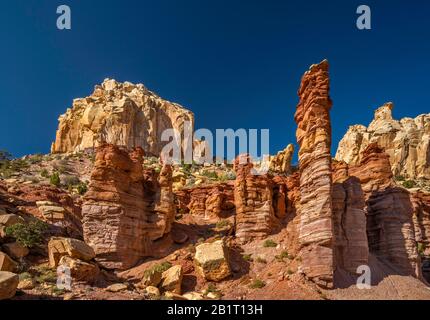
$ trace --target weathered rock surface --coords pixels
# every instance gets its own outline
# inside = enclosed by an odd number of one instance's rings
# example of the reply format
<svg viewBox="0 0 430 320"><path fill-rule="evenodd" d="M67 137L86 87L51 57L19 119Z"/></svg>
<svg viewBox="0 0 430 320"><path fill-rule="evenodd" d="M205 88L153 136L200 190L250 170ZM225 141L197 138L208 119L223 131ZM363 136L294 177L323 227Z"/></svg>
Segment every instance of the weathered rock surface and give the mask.
<svg viewBox="0 0 430 320"><path fill-rule="evenodd" d="M14 225L14 224L23 223L25 222L23 218L17 215L13 214L6 214L0 216L0 226L8 227Z"/></svg>
<svg viewBox="0 0 430 320"><path fill-rule="evenodd" d="M266 175L257 175L252 172L253 166L248 155L240 155L235 161L235 165L236 177L234 189L234 198L236 210L236 238L243 243L256 239L262 239L271 233L273 228L276 223L276 219L273 204L273 191L272 180Z"/></svg>
<svg viewBox="0 0 430 320"><path fill-rule="evenodd" d="M131 153L112 145L106 145L98 149L96 160L89 187L82 210L84 235L85 240L96 252L96 260L103 266L110 269L126 269L132 267L142 258L151 254L151 241L161 238L165 234L169 232L175 215L174 198L172 190L172 168L168 165L164 165L158 176L153 169L143 169L143 152L141 148L134 149Z"/></svg>
<svg viewBox="0 0 430 320"><path fill-rule="evenodd" d="M217 218L225 216L232 212L234 208L234 185L231 183L220 183L218 184L194 187L186 191L189 197L186 212L189 212L194 215L199 215L210 218ZM182 199L182 203L187 200Z"/></svg>
<svg viewBox="0 0 430 320"><path fill-rule="evenodd" d="M181 288L183 276L183 270L181 265L176 265L163 272L160 287L163 291L171 292L180 295L181 293Z"/></svg>
<svg viewBox="0 0 430 320"><path fill-rule="evenodd" d="M223 280L231 274L228 258L228 252L223 240L218 240L211 243L204 243L196 247L196 252L194 260L195 260L196 268L200 275L207 280L217 282Z"/></svg>
<svg viewBox="0 0 430 320"><path fill-rule="evenodd" d="M0 252L0 271L14 272L17 267L18 266L16 262L9 257L6 253L2 252Z"/></svg>
<svg viewBox="0 0 430 320"><path fill-rule="evenodd" d="M68 256L72 258L86 261L90 261L95 257L95 253L93 249L83 241L77 239L67 238L58 238L54 237L49 241L48 245L49 263L51 268L56 268L59 264L60 261L63 256Z"/></svg>
<svg viewBox="0 0 430 320"><path fill-rule="evenodd" d="M161 142L161 135L165 129L173 128L183 133L185 122L190 122L192 127L194 122L194 114L175 103L164 100L140 84L135 85L129 82L121 83L107 78L101 85L97 85L92 95L82 99L74 99L72 108L68 109L66 113L59 118L59 125L55 141L52 145L51 152L56 153L76 152L95 148L107 143L123 146L129 149L140 147L144 149L147 154L159 155L166 142Z"/></svg>
<svg viewBox="0 0 430 320"><path fill-rule="evenodd" d="M295 115L295 119L298 126L296 134L297 140L300 147L299 154L300 178L300 205L297 210L300 218L299 232L300 254L302 258L302 268L307 277L323 287L331 287L333 283L333 230L331 158L330 150L331 138L331 128L329 112L333 103L329 96L329 76L328 72L329 66L326 60L317 65L312 65L309 70L304 74L298 94L300 99Z"/></svg>
<svg viewBox="0 0 430 320"><path fill-rule="evenodd" d="M333 223L335 240L334 245L335 268L339 268L355 274L359 266L368 264L369 249L367 237L366 226L365 200L359 179L355 177L347 177L334 180L333 189ZM337 167L342 170L342 167Z"/></svg>
<svg viewBox="0 0 430 320"><path fill-rule="evenodd" d="M387 103L375 111L374 119L368 127L361 125L357 125L351 126L346 134L340 142L335 159L344 161L349 164L354 165L359 164L362 159L363 152L369 144L376 143L389 155L392 173L396 176L403 176L411 179L420 178L430 178L430 114L426 114L420 115L414 119L410 118L404 118L400 120L393 119L392 115L393 103Z"/></svg>
<svg viewBox="0 0 430 320"><path fill-rule="evenodd" d="M28 248L17 242L12 242L14 243L8 243L3 245L2 248L9 256L15 259L20 259L28 255L30 252Z"/></svg>
<svg viewBox="0 0 430 320"><path fill-rule="evenodd" d="M16 274L9 272L4 271L0 271L0 300L3 300L13 298L15 295L17 287L19 282L19 278Z"/></svg>
<svg viewBox="0 0 430 320"><path fill-rule="evenodd" d="M291 168L291 163L294 153L294 145L290 144L285 148L285 149L281 151L275 156L271 157L270 164L270 170L271 170L278 173L288 174Z"/></svg>
<svg viewBox="0 0 430 320"><path fill-rule="evenodd" d="M366 201L367 231L369 246L369 251L382 261L387 263L401 274L412 275L419 277L421 276L420 265L420 259L417 250L417 245L413 220L413 209L409 192L405 189L397 187L392 179L393 175L390 169L389 156L375 143L368 146L364 151L359 165L349 167L349 175L357 177L360 181L364 192Z"/></svg>
<svg viewBox="0 0 430 320"><path fill-rule="evenodd" d="M414 225L415 229L415 237L417 242L422 244L422 254L426 257L430 258L430 193L418 192L411 192L411 198L412 206L414 211L413 216Z"/></svg>
<svg viewBox="0 0 430 320"><path fill-rule="evenodd" d="M70 275L73 280L77 282L86 282L90 283L94 282L97 278L100 272L99 267L94 263L86 262L78 259L72 258L69 256L62 256L59 262L59 266L67 267L70 271Z"/></svg>

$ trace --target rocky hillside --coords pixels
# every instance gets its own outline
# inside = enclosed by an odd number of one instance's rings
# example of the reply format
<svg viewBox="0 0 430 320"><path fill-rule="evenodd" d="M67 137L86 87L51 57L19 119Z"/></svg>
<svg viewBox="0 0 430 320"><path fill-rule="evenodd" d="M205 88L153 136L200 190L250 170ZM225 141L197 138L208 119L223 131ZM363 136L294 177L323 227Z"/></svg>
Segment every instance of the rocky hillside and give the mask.
<svg viewBox="0 0 430 320"><path fill-rule="evenodd" d="M427 283L430 279L430 193L423 190L405 188L397 183L393 171L393 158L377 140L360 150L356 162L339 161L331 157L331 111L329 63L324 61L310 67L302 78L295 116L299 158L298 168L291 167L292 145L270 158L270 164L253 163L248 155L239 155L234 162L212 165L168 165L140 146L131 147L126 144L103 143L92 151L26 157L22 159L0 161L0 299L173 299L178 300L225 299L417 299L430 299ZM367 265L372 272L370 289L360 290L356 287L357 267ZM269 166L269 173L254 176L253 169L260 165ZM120 85L115 82L104 82L107 87ZM58 287L58 278L66 285Z"/></svg>
<svg viewBox="0 0 430 320"><path fill-rule="evenodd" d="M174 128L182 132L184 128L184 123L188 121L193 127L194 121L194 116L192 112L175 103L164 100L140 84L135 85L129 82L121 83L107 78L101 85L97 85L92 95L88 97L74 100L72 108L68 109L66 113L59 118L59 125L55 141L52 145L51 153L66 153L83 151L97 147L104 143L109 143L129 148L142 147L148 154L159 155L164 145L161 141L161 134L165 129Z"/></svg>

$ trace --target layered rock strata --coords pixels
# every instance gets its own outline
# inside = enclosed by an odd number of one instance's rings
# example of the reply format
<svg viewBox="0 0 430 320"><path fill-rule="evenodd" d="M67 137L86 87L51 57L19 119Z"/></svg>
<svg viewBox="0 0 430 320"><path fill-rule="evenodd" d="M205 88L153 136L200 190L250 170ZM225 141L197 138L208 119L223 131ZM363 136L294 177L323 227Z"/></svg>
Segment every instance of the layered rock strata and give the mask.
<svg viewBox="0 0 430 320"><path fill-rule="evenodd" d="M298 94L300 99L295 116L295 120L298 126L296 133L297 140L300 147L299 154L300 180L300 205L297 210L300 220L298 237L300 248L300 254L302 258L302 269L307 277L323 287L332 287L333 283L333 225L331 155L330 151L331 137L331 128L329 112L333 103L329 96L329 66L326 60L317 65L312 65L309 70L304 74Z"/></svg>
<svg viewBox="0 0 430 320"><path fill-rule="evenodd" d="M236 210L236 236L239 241L243 243L256 239L264 238L272 232L274 226L277 222L273 205L273 181L266 175L257 175L253 173L253 166L248 155L240 155L235 161L235 167L236 177L234 189L234 198Z"/></svg>
<svg viewBox="0 0 430 320"><path fill-rule="evenodd" d="M151 241L158 239L170 231L171 225L175 215L174 198L172 190L172 168L165 164L158 175L151 169L144 169L142 165L143 161L143 152L141 148L134 149L131 153L112 145L106 145L98 148L94 169L92 173L90 186L82 209L84 237L86 242L95 250L97 262L106 268L119 269L126 269L133 266L142 258L151 254Z"/></svg>

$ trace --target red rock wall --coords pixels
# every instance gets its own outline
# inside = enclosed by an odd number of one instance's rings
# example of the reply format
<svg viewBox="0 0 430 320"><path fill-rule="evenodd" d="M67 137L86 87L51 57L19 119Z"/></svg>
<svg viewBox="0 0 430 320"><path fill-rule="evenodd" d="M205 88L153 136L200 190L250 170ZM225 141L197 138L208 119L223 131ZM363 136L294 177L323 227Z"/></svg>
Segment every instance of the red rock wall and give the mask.
<svg viewBox="0 0 430 320"><path fill-rule="evenodd" d="M99 148L97 153L89 190L86 195L82 211L83 221L84 239L96 252L96 259L104 268L119 269L126 269L132 267L142 258L151 254L151 241L160 237L165 233L169 232L171 223L174 218L174 205L173 200L171 170L170 166L164 166L158 178L152 170L144 170L142 166L143 160L143 151L139 148L130 153L112 145L106 145Z"/></svg>
<svg viewBox="0 0 430 320"><path fill-rule="evenodd" d="M236 211L236 238L243 243L251 241L255 239L261 239L266 237L272 232L273 228L277 223L273 206L273 181L266 175L255 175L251 172L253 167L248 155L242 155L236 159L235 164L236 178L234 192L234 196Z"/></svg>
<svg viewBox="0 0 430 320"><path fill-rule="evenodd" d="M359 178L365 193L367 221L367 232L370 252L382 261L387 263L400 274L415 275L413 276L421 277L420 257L418 256L413 219L413 208L409 193L406 189L397 187L393 181L389 157L384 151L375 144L371 144L364 151L362 160L358 166L350 166L349 171L350 175Z"/></svg>

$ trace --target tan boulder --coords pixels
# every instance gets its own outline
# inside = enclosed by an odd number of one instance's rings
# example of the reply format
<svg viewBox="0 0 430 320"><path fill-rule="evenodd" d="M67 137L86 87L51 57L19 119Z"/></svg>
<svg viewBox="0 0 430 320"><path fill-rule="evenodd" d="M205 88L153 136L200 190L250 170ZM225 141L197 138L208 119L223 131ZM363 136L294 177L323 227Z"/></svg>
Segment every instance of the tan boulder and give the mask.
<svg viewBox="0 0 430 320"><path fill-rule="evenodd" d="M34 289L36 285L36 281L32 278L25 278L27 279L20 280L17 288L20 290L30 290Z"/></svg>
<svg viewBox="0 0 430 320"><path fill-rule="evenodd" d="M70 269L70 275L73 280L79 282L81 281L91 283L95 281L99 274L100 270L98 266L94 263L90 263L77 259L72 258L68 256L62 256L59 262L59 265Z"/></svg>
<svg viewBox="0 0 430 320"><path fill-rule="evenodd" d="M116 284L115 284L108 286L105 290L109 292L117 293L118 292L125 291L129 288L128 287L126 284L118 283Z"/></svg>
<svg viewBox="0 0 430 320"><path fill-rule="evenodd" d="M202 294L197 292L190 292L185 294L182 296L188 300L204 300L204 298Z"/></svg>
<svg viewBox="0 0 430 320"><path fill-rule="evenodd" d="M0 300L3 300L13 298L15 295L16 291L19 281L19 276L16 274L9 272L4 271L0 271Z"/></svg>
<svg viewBox="0 0 430 320"><path fill-rule="evenodd" d="M202 277L210 281L220 281L228 277L231 273L229 265L227 248L226 247L223 240L219 240L211 243L204 243L196 247L196 252L194 260L195 261L196 269Z"/></svg>
<svg viewBox="0 0 430 320"><path fill-rule="evenodd" d="M17 263L10 258L6 253L0 252L0 271L4 271L13 272L16 268L17 267Z"/></svg>
<svg viewBox="0 0 430 320"><path fill-rule="evenodd" d="M164 293L164 297L169 300L178 300L176 301L188 300L183 296L179 294L173 292L167 291Z"/></svg>
<svg viewBox="0 0 430 320"><path fill-rule="evenodd" d="M160 287L163 291L169 291L176 294L180 295L181 293L181 288L183 275L183 271L182 266L178 265L176 265L163 272Z"/></svg>
<svg viewBox="0 0 430 320"><path fill-rule="evenodd" d="M162 272L154 269L151 269L144 273L144 275L140 284L140 286L152 286L156 287L160 284L162 277Z"/></svg>
<svg viewBox="0 0 430 320"><path fill-rule="evenodd" d="M153 286L148 286L144 289L144 293L145 297L151 300L155 300L159 299L161 295L159 290L157 287Z"/></svg>
<svg viewBox="0 0 430 320"><path fill-rule="evenodd" d="M280 173L288 174L291 168L291 163L294 153L294 146L293 144L289 144L284 150L277 152L279 153L275 156L271 157L270 162L270 170Z"/></svg>
<svg viewBox="0 0 430 320"><path fill-rule="evenodd" d="M54 268L58 266L60 259L64 256L68 256L72 258L88 261L92 260L95 256L94 250L84 242L80 240L69 238L57 238L55 237L50 240L48 245L49 261L50 267Z"/></svg>
<svg viewBox="0 0 430 320"><path fill-rule="evenodd" d="M13 258L18 259L20 259L26 256L30 253L30 250L28 248L17 242L13 242L15 243L11 243L5 244L3 245L3 249L7 254Z"/></svg>

